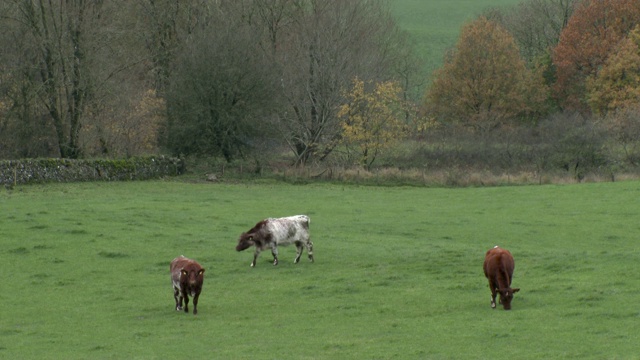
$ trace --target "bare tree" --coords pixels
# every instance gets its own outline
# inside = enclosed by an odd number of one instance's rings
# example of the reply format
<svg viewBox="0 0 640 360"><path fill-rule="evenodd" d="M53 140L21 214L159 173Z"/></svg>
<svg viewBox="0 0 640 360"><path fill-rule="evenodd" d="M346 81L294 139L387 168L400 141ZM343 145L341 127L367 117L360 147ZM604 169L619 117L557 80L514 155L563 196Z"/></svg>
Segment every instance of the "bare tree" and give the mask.
<svg viewBox="0 0 640 360"><path fill-rule="evenodd" d="M26 1L22 3L22 13L28 28L29 34L37 48L37 64L39 72L39 81L42 85L43 91L40 97L53 123L56 133L61 157L78 158L80 154L78 139L82 116L88 102L93 96L94 87L90 78L88 64L90 55L87 51L88 46L87 42L90 30L89 24L100 12L100 3L86 2L63 2L58 6L42 1L36 2Z"/></svg>
<svg viewBox="0 0 640 360"><path fill-rule="evenodd" d="M580 0L527 0L508 10L491 10L487 17L499 23L511 33L519 47L523 58L530 64L540 61L541 57L548 56L550 50L557 45L562 31L566 26L575 6Z"/></svg>
<svg viewBox="0 0 640 360"><path fill-rule="evenodd" d="M154 87L157 93L162 97L167 87L173 62L178 54L180 48L198 27L203 27L207 25L208 19L216 2L207 0L189 1L163 0L144 0L137 2L136 14L138 14L143 24L139 34L149 54L151 62L151 71L153 75Z"/></svg>
<svg viewBox="0 0 640 360"><path fill-rule="evenodd" d="M14 130L25 132L36 118L40 130L28 135L24 140L30 143L38 142L45 133L50 132L55 135L46 138L56 150L49 153L31 154L75 158L80 157L83 151L80 136L82 127L91 122L88 118L97 102L103 100L105 94L111 91L107 85L114 75L123 69L122 64L110 56L122 49L118 44L123 34L112 27L112 22L118 12L113 10L126 8L127 2L113 1L109 2L81 0L75 1L15 0L8 4L3 23L11 34L4 34L20 46L11 46L11 53L15 60L11 62L9 71L14 89L21 89L9 94L14 118Z"/></svg>
<svg viewBox="0 0 640 360"><path fill-rule="evenodd" d="M356 75L365 80L385 80L391 77L393 60L397 54L393 47L398 44L398 31L384 2L375 0L282 0L256 2L258 16L256 21L261 21L268 30L270 44L269 49L273 57L275 71L279 71L279 96L283 104L278 114L277 124L280 132L297 157L296 164L304 164L313 159L321 160L327 157L339 143L340 129L336 110L343 100L342 94Z"/></svg>
<svg viewBox="0 0 640 360"><path fill-rule="evenodd" d="M18 21L21 17L19 8L15 2L0 2L0 59L0 158L21 158L50 155L55 148L55 138L53 130L48 124L43 107L38 103L38 91L39 87L36 80L37 74L27 62L24 55L32 52L32 47L30 43L23 41L23 24Z"/></svg>

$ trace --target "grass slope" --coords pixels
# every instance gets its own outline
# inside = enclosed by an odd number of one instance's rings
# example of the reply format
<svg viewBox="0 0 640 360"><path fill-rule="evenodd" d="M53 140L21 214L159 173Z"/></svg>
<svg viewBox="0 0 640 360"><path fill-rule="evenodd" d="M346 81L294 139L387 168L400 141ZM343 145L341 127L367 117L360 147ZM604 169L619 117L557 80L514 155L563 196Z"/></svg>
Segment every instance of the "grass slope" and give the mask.
<svg viewBox="0 0 640 360"><path fill-rule="evenodd" d="M408 32L415 41L418 53L425 61L425 71L428 76L442 65L444 53L455 45L462 27L465 23L472 20L488 8L502 8L515 5L523 1L521 0L392 0L389 2L392 12L396 18L400 27Z"/></svg>
<svg viewBox="0 0 640 360"><path fill-rule="evenodd" d="M244 359L411 358L450 359L637 358L640 322L637 304L640 292L638 221L640 186L639 182L467 189L383 188L327 185L243 184L196 184L157 181L153 182L70 184L22 187L10 193L0 192L1 285L0 358L67 359L102 358L169 359L182 357ZM251 252L234 252L237 236L263 217L310 214L316 262L292 264L295 248L282 248L280 266L270 266L271 254L263 253L256 268L250 269ZM490 309L488 288L481 268L485 250L497 244L511 250L517 262L513 286L521 288L510 312ZM170 260L181 254L198 259L207 270L198 316L175 312L168 269Z"/></svg>

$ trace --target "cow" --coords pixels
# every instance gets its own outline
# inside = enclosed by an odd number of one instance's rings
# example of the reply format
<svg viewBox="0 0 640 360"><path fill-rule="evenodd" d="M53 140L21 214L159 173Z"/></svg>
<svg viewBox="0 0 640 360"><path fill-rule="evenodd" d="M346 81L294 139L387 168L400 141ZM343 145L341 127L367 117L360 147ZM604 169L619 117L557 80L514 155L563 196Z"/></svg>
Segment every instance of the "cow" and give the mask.
<svg viewBox="0 0 640 360"><path fill-rule="evenodd" d="M500 294L500 302L503 306L504 310L511 310L511 303L514 294L520 290L519 288L511 288L511 284L513 276L514 266L514 259L512 255L508 250L496 246L486 252L484 263L483 265L484 273L489 282L489 286L491 291L491 307L495 309L496 305L495 300L498 293Z"/></svg>
<svg viewBox="0 0 640 360"><path fill-rule="evenodd" d="M236 247L236 251L242 251L252 246L256 246L251 267L255 267L260 252L268 248L271 250L274 259L273 264L274 266L278 264L278 246L285 245L295 244L297 251L294 263L298 263L302 254L303 246L307 249L309 261L314 261L313 252L313 244L310 239L309 230L310 218L305 215L298 215L294 216L277 218L268 218L261 221L248 231L241 234Z"/></svg>
<svg viewBox="0 0 640 360"><path fill-rule="evenodd" d="M193 314L197 316L197 306L203 283L205 270L197 261L184 257L182 255L172 260L170 267L171 278L174 291L175 307L178 312L183 309L182 303L184 298L184 312L188 313L189 296L193 297Z"/></svg>

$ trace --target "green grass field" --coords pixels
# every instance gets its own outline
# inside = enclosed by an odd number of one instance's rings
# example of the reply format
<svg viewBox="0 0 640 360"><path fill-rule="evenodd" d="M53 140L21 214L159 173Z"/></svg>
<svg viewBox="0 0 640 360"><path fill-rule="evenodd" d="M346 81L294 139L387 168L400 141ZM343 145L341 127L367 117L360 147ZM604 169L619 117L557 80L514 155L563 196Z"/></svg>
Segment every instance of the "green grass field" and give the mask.
<svg viewBox="0 0 640 360"><path fill-rule="evenodd" d="M389 3L400 28L408 32L415 42L418 54L423 57L425 64L425 71L428 76L436 69L442 65L445 52L454 46L457 41L462 26L467 22L472 20L486 10L490 8L506 8L519 3L523 0L390 0Z"/></svg>
<svg viewBox="0 0 640 360"><path fill-rule="evenodd" d="M156 181L144 182L36 185L0 192L1 292L0 359L171 359L186 358L253 359L551 359L637 359L640 355L640 270L639 213L640 182L458 189L390 188L325 185L299 186L273 183L221 184ZM255 269L249 267L253 253L234 251L237 236L263 217L302 214L310 215L316 262L293 265L294 247L280 249L280 265L272 267L270 253L263 253ZM481 271L484 251L497 244L511 250L517 262L513 285L522 289L513 300L513 310L490 309L488 284ZM198 259L207 270L197 316L174 311L168 263L179 254Z"/></svg>

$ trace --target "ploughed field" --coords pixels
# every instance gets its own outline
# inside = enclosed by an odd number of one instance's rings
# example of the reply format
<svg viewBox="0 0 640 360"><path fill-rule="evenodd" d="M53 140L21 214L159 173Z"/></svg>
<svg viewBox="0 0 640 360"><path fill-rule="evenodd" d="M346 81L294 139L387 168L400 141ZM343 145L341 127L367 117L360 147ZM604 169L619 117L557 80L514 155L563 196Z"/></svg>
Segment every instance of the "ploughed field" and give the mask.
<svg viewBox="0 0 640 360"><path fill-rule="evenodd" d="M546 186L446 189L264 183L224 184L153 181L147 182L58 184L27 186L0 192L0 275L2 279L0 329L0 358L67 359L108 358L167 359L171 358L288 359L368 358L482 358L505 359L578 358L582 359L637 358L640 354L640 236L640 182L631 182ZM270 251L263 251L255 268L250 267L253 251L235 252L237 237L263 218L308 214L316 262L310 263L304 253L300 263L294 265L295 247L279 248L279 266L273 266ZM481 268L485 252L496 244L511 251L515 259L514 287L522 289L514 296L511 311L490 308L490 292ZM206 269L197 315L176 312L168 264L179 254L195 259Z"/></svg>

